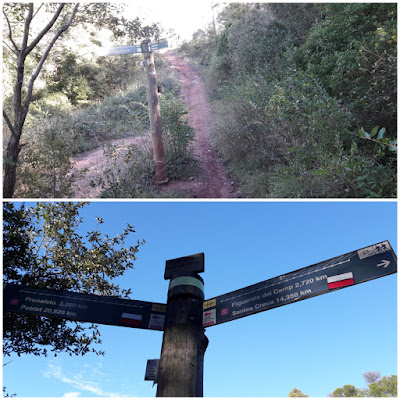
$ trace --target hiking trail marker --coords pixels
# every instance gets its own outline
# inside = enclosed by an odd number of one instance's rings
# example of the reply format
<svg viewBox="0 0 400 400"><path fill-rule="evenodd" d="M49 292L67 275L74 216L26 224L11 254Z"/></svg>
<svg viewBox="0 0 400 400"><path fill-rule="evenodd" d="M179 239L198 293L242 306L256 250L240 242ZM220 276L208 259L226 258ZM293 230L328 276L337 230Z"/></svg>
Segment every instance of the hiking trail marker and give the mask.
<svg viewBox="0 0 400 400"><path fill-rule="evenodd" d="M21 313L32 314L54 318L62 318L78 321L138 328L158 330L163 330L164 326L166 308L166 304L155 303L89 294L34 288L11 284L7 284L4 290L4 306L6 311L11 311Z"/></svg>
<svg viewBox="0 0 400 400"><path fill-rule="evenodd" d="M3 311L30 314L41 316L104 324L164 331L160 360L149 360L144 380L152 380L157 384L157 397L203 397L203 379L204 355L209 341L204 333L205 328L306 299L395 273L397 272L397 259L388 241L384 241L256 284L204 301L204 282L199 273L204 272L204 253L202 253L167 261L164 278L170 280L167 304L156 303L79 293L34 288L7 283L3 290Z"/></svg>
<svg viewBox="0 0 400 400"><path fill-rule="evenodd" d="M243 317L327 293L333 290L361 283L397 272L397 259L388 241L386 241L358 250L270 279L208 300L204 302L203 322L206 327L226 322Z"/></svg>
<svg viewBox="0 0 400 400"><path fill-rule="evenodd" d="M147 77L147 95L149 110L149 116L151 129L154 161L155 165L155 180L156 184L167 184L168 180L162 136L161 114L158 93L159 92L156 77L153 52L163 48L169 47L166 39L161 39L160 41L152 42L148 39L139 44L121 46L110 49L106 52L105 56L109 56L133 54L142 53L144 58L144 65L146 69Z"/></svg>

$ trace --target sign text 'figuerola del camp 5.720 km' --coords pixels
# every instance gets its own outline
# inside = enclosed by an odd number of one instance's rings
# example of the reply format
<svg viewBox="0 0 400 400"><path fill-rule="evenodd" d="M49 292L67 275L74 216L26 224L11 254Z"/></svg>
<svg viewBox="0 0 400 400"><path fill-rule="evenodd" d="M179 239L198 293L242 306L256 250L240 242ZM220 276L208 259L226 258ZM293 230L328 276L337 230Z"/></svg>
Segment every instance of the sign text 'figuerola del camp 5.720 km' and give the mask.
<svg viewBox="0 0 400 400"><path fill-rule="evenodd" d="M380 243L358 250L289 273L210 299L205 301L203 305L203 323L205 327L211 326L295 302L330 292L331 291L364 282L397 272L397 260L388 240Z"/></svg>

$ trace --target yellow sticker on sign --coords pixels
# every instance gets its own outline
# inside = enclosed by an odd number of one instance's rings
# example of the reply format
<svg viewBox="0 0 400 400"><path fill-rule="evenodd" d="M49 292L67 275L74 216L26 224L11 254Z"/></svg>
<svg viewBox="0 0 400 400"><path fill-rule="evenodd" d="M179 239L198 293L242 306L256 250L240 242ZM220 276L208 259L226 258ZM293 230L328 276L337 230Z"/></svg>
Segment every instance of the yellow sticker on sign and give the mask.
<svg viewBox="0 0 400 400"><path fill-rule="evenodd" d="M167 308L168 307L164 304L152 304L152 311L165 313Z"/></svg>
<svg viewBox="0 0 400 400"><path fill-rule="evenodd" d="M203 304L203 309L207 309L213 307L217 306L216 305L216 299L212 299L210 300L204 301Z"/></svg>

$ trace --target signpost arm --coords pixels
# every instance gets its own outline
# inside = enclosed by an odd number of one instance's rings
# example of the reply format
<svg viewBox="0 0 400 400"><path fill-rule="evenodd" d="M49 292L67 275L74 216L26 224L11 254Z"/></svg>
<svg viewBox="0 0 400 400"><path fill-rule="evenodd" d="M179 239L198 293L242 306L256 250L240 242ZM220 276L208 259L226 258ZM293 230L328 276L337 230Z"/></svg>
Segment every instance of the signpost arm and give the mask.
<svg viewBox="0 0 400 400"><path fill-rule="evenodd" d="M149 40L147 40L142 43L142 48L147 76L148 85L147 86L147 95L149 107L150 121L151 131L156 174L156 184L163 184L168 182L164 152L164 148L162 140L162 134L161 115L158 94L154 61L154 56L149 46Z"/></svg>
<svg viewBox="0 0 400 400"><path fill-rule="evenodd" d="M168 295L167 309L158 378L157 397L203 397L203 377L204 355L208 344L208 340L204 333L202 318L202 306L204 298L203 279L196 273L187 273L188 276L181 276L171 279Z"/></svg>

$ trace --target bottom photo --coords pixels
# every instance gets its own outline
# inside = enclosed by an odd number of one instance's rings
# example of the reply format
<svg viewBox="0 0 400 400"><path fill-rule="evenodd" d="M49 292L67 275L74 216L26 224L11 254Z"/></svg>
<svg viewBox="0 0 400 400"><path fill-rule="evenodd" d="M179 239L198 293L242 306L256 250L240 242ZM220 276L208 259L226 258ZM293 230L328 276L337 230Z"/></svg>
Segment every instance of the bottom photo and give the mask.
<svg viewBox="0 0 400 400"><path fill-rule="evenodd" d="M397 397L397 203L393 201L165 201L30 202L3 202L3 396L22 397L328 397Z"/></svg>

